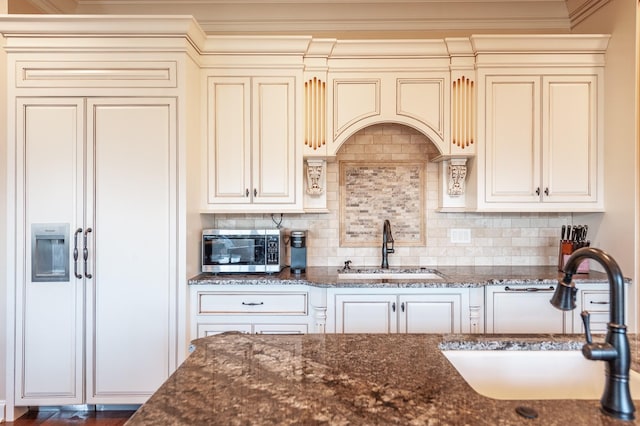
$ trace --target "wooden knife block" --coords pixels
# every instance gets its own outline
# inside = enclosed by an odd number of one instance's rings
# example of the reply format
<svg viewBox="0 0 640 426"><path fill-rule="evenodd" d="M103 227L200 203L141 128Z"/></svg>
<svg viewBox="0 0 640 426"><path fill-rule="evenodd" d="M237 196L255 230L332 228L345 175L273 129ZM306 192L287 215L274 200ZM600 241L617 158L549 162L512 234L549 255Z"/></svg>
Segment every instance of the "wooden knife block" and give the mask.
<svg viewBox="0 0 640 426"><path fill-rule="evenodd" d="M564 266L566 262L573 252L574 250L572 241L561 240L559 244L558 266L558 270L562 272L564 271ZM581 274L588 274L590 270L589 260L585 258L585 260L581 262L576 271L576 273Z"/></svg>

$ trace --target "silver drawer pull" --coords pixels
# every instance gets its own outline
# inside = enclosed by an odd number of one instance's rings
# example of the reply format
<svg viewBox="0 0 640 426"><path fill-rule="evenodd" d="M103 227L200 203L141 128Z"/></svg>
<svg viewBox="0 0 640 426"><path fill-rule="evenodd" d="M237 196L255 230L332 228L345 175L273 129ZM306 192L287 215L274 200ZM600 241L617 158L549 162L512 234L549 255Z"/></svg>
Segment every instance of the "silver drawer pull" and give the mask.
<svg viewBox="0 0 640 426"><path fill-rule="evenodd" d="M249 306L253 306L264 305L264 302L252 302L246 303L248 302L242 302L242 305Z"/></svg>
<svg viewBox="0 0 640 426"><path fill-rule="evenodd" d="M606 301L591 301L588 303L592 304L603 305L607 305L610 303Z"/></svg>
<svg viewBox="0 0 640 426"><path fill-rule="evenodd" d="M505 286L505 291L518 292L549 292L554 291L554 287L552 286L551 286L547 288L531 287L521 288L510 288L509 286Z"/></svg>

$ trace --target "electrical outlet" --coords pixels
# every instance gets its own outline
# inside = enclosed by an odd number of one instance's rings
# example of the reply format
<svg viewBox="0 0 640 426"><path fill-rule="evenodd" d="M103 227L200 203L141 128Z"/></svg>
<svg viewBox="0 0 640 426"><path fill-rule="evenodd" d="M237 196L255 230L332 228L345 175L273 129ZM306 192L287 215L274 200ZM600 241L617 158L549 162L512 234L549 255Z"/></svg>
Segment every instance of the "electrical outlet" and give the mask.
<svg viewBox="0 0 640 426"><path fill-rule="evenodd" d="M471 229L450 229L450 239L451 243L462 243L462 244L471 242Z"/></svg>

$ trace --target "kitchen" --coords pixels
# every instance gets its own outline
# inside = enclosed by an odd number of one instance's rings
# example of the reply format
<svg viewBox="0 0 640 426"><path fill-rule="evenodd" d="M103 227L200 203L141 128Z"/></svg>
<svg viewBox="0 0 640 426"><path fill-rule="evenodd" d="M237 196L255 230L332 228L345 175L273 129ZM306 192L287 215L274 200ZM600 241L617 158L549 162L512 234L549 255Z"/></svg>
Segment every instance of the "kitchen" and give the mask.
<svg viewBox="0 0 640 426"><path fill-rule="evenodd" d="M436 213L438 192L432 185L438 181L438 163L427 162L426 247L419 248L396 245L396 252L390 256L390 265L423 264L435 266L460 265L553 265L557 260L557 244L560 226L568 223L589 225L592 245L607 249L620 263L626 275L636 279L635 242L637 196L629 178L629 170L637 170L635 155L635 116L634 91L629 89L629 82L635 81L633 69L624 58L635 57L635 5L630 2L596 2L594 15L577 23L571 32L611 34L607 52L605 111L605 193L605 213L476 213L468 212ZM344 260L351 259L357 264L375 265L379 260L379 247L360 248L339 247L339 172L336 162L327 162L326 184L328 213L284 214L283 225L289 229L309 229L308 263L313 266L341 266ZM211 216L190 212L187 221L191 243L186 248L184 272L184 280L199 272L197 234L201 229L210 227L249 228L273 227L271 214L218 214ZM378 134L400 135L400 139L406 139L409 128L397 125L381 125L370 129L364 129L343 145L339 155L347 155L360 140L375 140ZM628 297L630 314L627 322L632 330L636 329L636 291L631 285ZM450 229L471 230L471 243L451 243ZM568 2L576 14L585 11L572 2ZM459 30L449 35L463 35L477 32ZM408 133L410 137L419 140L425 136ZM401 220L389 218L393 225L401 224ZM197 164L198 160L191 160L189 164ZM401 33L402 37L416 34Z"/></svg>

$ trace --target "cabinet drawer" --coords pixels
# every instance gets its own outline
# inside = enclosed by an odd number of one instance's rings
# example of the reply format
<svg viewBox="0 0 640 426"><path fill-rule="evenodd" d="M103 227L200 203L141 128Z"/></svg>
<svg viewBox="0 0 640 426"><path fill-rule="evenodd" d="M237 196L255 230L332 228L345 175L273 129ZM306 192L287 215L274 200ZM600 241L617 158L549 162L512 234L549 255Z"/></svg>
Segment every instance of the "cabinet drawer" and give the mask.
<svg viewBox="0 0 640 426"><path fill-rule="evenodd" d="M224 323L220 324L197 324L197 337L200 338L231 331L244 333L248 334L252 333L252 328L251 324L243 324Z"/></svg>
<svg viewBox="0 0 640 426"><path fill-rule="evenodd" d="M256 314L263 315L267 314L288 315L307 315L307 293L273 292L203 292L198 294L197 311L198 315L239 314L244 315Z"/></svg>
<svg viewBox="0 0 640 426"><path fill-rule="evenodd" d="M197 337L200 338L231 331L249 334L304 334L308 333L308 328L307 324L300 324L294 323L290 324L276 323L272 324L262 323L257 324L243 323L202 323L197 325Z"/></svg>
<svg viewBox="0 0 640 426"><path fill-rule="evenodd" d="M308 328L307 324L253 324L253 332L256 334L308 334Z"/></svg>
<svg viewBox="0 0 640 426"><path fill-rule="evenodd" d="M604 311L608 312L610 309L609 291L603 292L591 292L585 291L583 294L583 309L592 312Z"/></svg>

